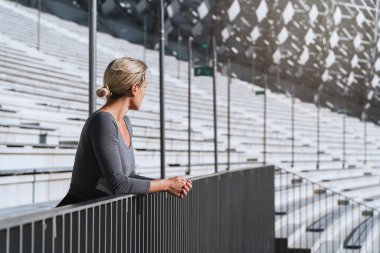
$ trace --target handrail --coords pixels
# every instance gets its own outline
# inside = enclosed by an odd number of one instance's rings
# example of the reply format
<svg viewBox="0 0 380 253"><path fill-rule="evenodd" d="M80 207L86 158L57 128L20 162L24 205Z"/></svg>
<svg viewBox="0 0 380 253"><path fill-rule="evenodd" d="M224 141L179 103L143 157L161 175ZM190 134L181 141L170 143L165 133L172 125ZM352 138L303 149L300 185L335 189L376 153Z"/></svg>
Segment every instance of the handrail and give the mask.
<svg viewBox="0 0 380 253"><path fill-rule="evenodd" d="M220 172L192 178L193 188L185 199L179 199L165 192L150 194L145 196L125 195L112 196L26 215L4 219L0 220L0 252L10 253L24 251L30 245L34 245L34 252L64 252L69 247L75 252L83 252L86 247L91 253L94 248L98 252L177 252L181 249L193 249L197 252L274 252L274 166L267 166Z"/></svg>
<svg viewBox="0 0 380 253"><path fill-rule="evenodd" d="M32 214L28 214L20 216L2 219L0 217L0 230L21 223L31 222L32 220L41 219L45 219L51 216L48 215L54 214L56 216L67 213L67 211L73 212L83 210L89 208L110 203L115 202L119 200L127 199L140 196L136 195L131 194L131 195L120 194L113 196L109 196L87 201L77 204L68 205L53 209L39 211ZM229 173L229 171L224 171L220 172L206 175L202 175L190 178L194 181L202 179L210 178L218 176ZM251 170L253 168L245 168L243 169L235 170L232 172L235 172ZM257 167L260 168L266 168L270 169L273 166L267 166L263 167Z"/></svg>

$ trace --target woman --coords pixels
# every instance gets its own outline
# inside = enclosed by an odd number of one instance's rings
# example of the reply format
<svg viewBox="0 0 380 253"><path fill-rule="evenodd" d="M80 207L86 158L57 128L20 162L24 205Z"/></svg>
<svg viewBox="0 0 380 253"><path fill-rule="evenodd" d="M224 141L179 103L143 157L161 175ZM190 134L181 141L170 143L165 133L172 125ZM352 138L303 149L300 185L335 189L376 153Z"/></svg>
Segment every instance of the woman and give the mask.
<svg viewBox="0 0 380 253"><path fill-rule="evenodd" d="M67 194L57 207L115 194L143 194L166 191L180 198L186 196L192 186L191 181L180 177L175 177L167 179L153 179L137 175L135 171L135 162L132 141L132 127L129 118L125 116L128 110L138 110L144 97L147 83L146 78L147 67L145 63L136 59L124 57L112 61L105 70L104 77L104 86L97 90L97 96L107 98L105 105L89 116L82 130L75 158L70 188Z"/></svg>

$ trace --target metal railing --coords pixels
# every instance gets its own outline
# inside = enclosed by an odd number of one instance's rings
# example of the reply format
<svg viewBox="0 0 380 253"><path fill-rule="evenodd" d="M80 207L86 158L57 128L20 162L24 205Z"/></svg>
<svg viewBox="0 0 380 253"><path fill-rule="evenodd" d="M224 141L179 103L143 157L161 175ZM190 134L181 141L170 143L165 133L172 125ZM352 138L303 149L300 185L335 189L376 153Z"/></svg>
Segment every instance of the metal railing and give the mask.
<svg viewBox="0 0 380 253"><path fill-rule="evenodd" d="M80 205L72 205L28 215L0 221L0 252L10 253L15 252L41 252L45 253L72 252L207 252L274 252L274 167L261 167L220 173L193 179L193 189L185 199L178 199L164 192L142 196L120 196L87 202Z"/></svg>
<svg viewBox="0 0 380 253"><path fill-rule="evenodd" d="M336 252L379 252L380 232L379 227L380 218L379 211L343 195L333 190L288 171L284 169L276 168L275 177L275 212L276 216L275 221L275 229L276 239L285 240L288 248L292 249L305 250L301 252L321 252L325 253ZM286 252L285 250L278 253Z"/></svg>

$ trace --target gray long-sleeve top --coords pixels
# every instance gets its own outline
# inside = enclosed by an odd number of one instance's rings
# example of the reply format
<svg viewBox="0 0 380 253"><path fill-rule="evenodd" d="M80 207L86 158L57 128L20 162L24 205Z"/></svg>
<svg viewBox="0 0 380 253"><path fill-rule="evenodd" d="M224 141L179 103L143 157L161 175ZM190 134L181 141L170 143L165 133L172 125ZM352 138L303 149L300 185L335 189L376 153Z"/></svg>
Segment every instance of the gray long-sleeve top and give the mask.
<svg viewBox="0 0 380 253"><path fill-rule="evenodd" d="M147 194L150 188L150 178L140 176L135 174L135 161L132 140L132 127L129 119L126 115L124 119L131 137L131 142L130 147L126 146L113 116L109 112L96 111L87 120L82 130L76 154L75 159L69 193L85 199L92 199L106 195L121 194Z"/></svg>

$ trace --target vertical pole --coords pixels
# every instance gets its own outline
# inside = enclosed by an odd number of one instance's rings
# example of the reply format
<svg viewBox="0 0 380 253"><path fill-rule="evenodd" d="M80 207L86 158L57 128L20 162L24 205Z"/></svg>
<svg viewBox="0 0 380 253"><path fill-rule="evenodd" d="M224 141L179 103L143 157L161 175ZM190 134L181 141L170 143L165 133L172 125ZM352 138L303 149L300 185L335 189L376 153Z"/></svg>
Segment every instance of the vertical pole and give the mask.
<svg viewBox="0 0 380 253"><path fill-rule="evenodd" d="M267 154L266 147L267 143L266 142L267 128L266 130L267 124L267 74L265 74L264 79L264 110L263 115L264 119L263 122L263 163L265 166L266 162L266 152Z"/></svg>
<svg viewBox="0 0 380 253"><path fill-rule="evenodd" d="M317 114L317 151L316 149L317 154L316 169L319 170L320 166L320 128L320 105L321 95L324 87L323 84L320 84L318 88L318 90L316 96L317 100L316 98Z"/></svg>
<svg viewBox="0 0 380 253"><path fill-rule="evenodd" d="M370 63L369 61L367 66L369 70L368 71L367 78L368 84L367 82L365 86L364 103L364 110L363 108L364 120L363 124L364 130L364 157L363 164L367 166L367 110L366 105L368 98L367 100L367 95L368 91L367 87L370 87L370 76L372 73L372 77L375 75L374 70L374 66L376 58L376 53L377 49L376 44L378 40L379 35L378 33L379 29L377 23L378 25L379 15L380 1L376 0L376 12L375 19L374 36L373 41L374 43L372 47L372 58Z"/></svg>
<svg viewBox="0 0 380 253"><path fill-rule="evenodd" d="M32 201L33 205L35 203L36 197L35 198L36 194L36 185L35 187L36 181L36 171L34 168L33 173L33 194L32 199L33 197Z"/></svg>
<svg viewBox="0 0 380 253"><path fill-rule="evenodd" d="M316 169L319 170L320 166L320 94L318 93L317 110L317 158Z"/></svg>
<svg viewBox="0 0 380 253"><path fill-rule="evenodd" d="M160 31L159 54L160 76L160 142L161 163L161 179L165 178L165 113L164 115L165 111L164 104L165 106L164 89L164 48L165 44L164 29L164 9L163 0L160 0Z"/></svg>
<svg viewBox="0 0 380 253"><path fill-rule="evenodd" d="M213 52L213 106L214 126L214 155L215 169L215 173L219 172L218 171L218 153L217 140L218 142L217 135L217 110L216 105L217 107L216 86L216 80L217 64L217 60L216 43L216 39L215 34L212 38Z"/></svg>
<svg viewBox="0 0 380 253"><path fill-rule="evenodd" d="M279 90L281 86L279 85L281 85L280 82L280 65L281 61L280 63L276 65L276 77L277 87ZM282 47L280 47L281 53L282 56Z"/></svg>
<svg viewBox="0 0 380 253"><path fill-rule="evenodd" d="M38 0L38 13L37 30L37 50L40 50L40 41L41 25L40 19L41 17L41 1L43 0Z"/></svg>
<svg viewBox="0 0 380 253"><path fill-rule="evenodd" d="M145 63L146 61L146 50L147 44L146 46L147 38L147 17L145 14L144 19L144 36L143 38L144 42L143 40L144 45L143 50L143 59Z"/></svg>
<svg viewBox="0 0 380 253"><path fill-rule="evenodd" d="M347 109L346 102L344 102L343 120L343 128L342 126L343 133L342 131L343 139L342 161L342 168L345 169L346 157L346 117Z"/></svg>
<svg viewBox="0 0 380 253"><path fill-rule="evenodd" d="M364 153L363 165L366 166L367 160L367 125L366 120L367 122L366 104L367 98L367 85L366 83L365 87L363 103L364 103L362 115L363 125L363 135L364 139L363 143ZM367 77L367 81L369 84L369 81Z"/></svg>
<svg viewBox="0 0 380 253"><path fill-rule="evenodd" d="M177 79L180 79L180 66L181 52L181 48L182 38L181 33L179 28L178 30L178 34L177 55Z"/></svg>
<svg viewBox="0 0 380 253"><path fill-rule="evenodd" d="M255 67L255 63L256 55L255 48L253 48L252 60L251 65L251 76L252 84L256 83L255 82L255 73L256 75Z"/></svg>
<svg viewBox="0 0 380 253"><path fill-rule="evenodd" d="M230 115L231 103L231 75L232 71L231 60L232 59L228 58L228 85L227 98L228 102L227 111L227 135L228 139L227 158L228 158L227 163L227 170L230 170L230 158L231 146L230 139L231 141L230 124L230 119L231 113Z"/></svg>
<svg viewBox="0 0 380 253"><path fill-rule="evenodd" d="M186 173L188 176L191 172L191 81L192 73L191 75L192 65L192 37L189 37L188 42L188 169Z"/></svg>
<svg viewBox="0 0 380 253"><path fill-rule="evenodd" d="M367 163L367 114L365 109L364 111L364 125L363 123L364 131L364 162L363 162L365 166Z"/></svg>
<svg viewBox="0 0 380 253"><path fill-rule="evenodd" d="M95 89L96 87L96 61L97 57L96 46L96 42L97 20L97 2L96 0L93 0L89 1L89 30L90 28L89 35L89 114L91 114L95 111L96 105Z"/></svg>
<svg viewBox="0 0 380 253"><path fill-rule="evenodd" d="M292 169L294 167L295 155L295 87L293 82L292 84L292 98L291 115L291 157L291 165Z"/></svg>
<svg viewBox="0 0 380 253"><path fill-rule="evenodd" d="M327 3L328 7L325 14L324 19L325 32L321 36L321 42L323 45L323 50L319 56L319 66L321 70L320 75L321 77L324 70L324 62L323 58L327 53L329 49L328 36L329 38L329 32L331 32L332 12L334 9L334 0L331 0L331 1ZM320 146L320 101L323 89L324 89L324 83L323 78L318 88L317 98L318 96L317 105L317 158L316 169L319 170L320 166L320 153L321 155Z"/></svg>

